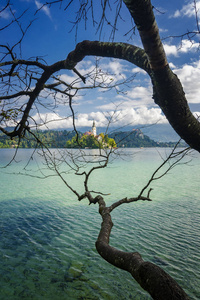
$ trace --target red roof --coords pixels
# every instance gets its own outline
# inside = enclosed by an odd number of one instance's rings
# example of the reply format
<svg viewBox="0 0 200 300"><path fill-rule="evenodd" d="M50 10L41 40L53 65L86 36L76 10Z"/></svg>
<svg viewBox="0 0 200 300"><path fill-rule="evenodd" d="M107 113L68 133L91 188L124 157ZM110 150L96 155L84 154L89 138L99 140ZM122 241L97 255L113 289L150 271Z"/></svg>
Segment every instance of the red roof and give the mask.
<svg viewBox="0 0 200 300"><path fill-rule="evenodd" d="M93 132L89 131L88 131L83 134L88 136L90 135L93 135Z"/></svg>

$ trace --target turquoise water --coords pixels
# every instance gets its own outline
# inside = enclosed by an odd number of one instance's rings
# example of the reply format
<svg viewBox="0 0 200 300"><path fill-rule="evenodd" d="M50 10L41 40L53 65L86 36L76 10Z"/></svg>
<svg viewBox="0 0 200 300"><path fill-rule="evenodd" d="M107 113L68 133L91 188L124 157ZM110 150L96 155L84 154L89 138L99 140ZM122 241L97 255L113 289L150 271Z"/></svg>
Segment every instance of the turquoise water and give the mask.
<svg viewBox="0 0 200 300"><path fill-rule="evenodd" d="M110 265L97 254L95 247L95 242L101 222L97 206L93 205L88 206L86 202L78 202L73 195L65 186L59 178L51 177L44 180L34 177L12 174L19 172L24 172L23 167L30 156L31 150L27 149L18 152L17 162L5 169L0 169L0 185L1 189L0 200L1 209L0 226L0 299L117 299L121 300L130 299L151 299L138 285L129 274ZM166 176L153 184L152 202L139 202L120 207L113 212L114 227L111 238L111 245L126 251L137 251L141 253L144 259L156 263L176 279L189 295L191 299L200 299L200 202L198 190L200 177L200 156L195 153L193 160L187 165L181 165L174 169ZM125 196L135 196L161 161L159 153L154 149L129 149L125 152L134 155L123 160L119 159L107 169L94 174L91 184L94 188L112 194L107 197L108 204ZM0 149L0 165L5 165L13 155L13 149ZM75 178L69 175L72 184L81 189L81 178ZM40 175L36 172L36 162L33 160L26 169L32 170L32 175ZM165 157L166 149L159 149L161 155ZM42 164L39 157L37 163Z"/></svg>

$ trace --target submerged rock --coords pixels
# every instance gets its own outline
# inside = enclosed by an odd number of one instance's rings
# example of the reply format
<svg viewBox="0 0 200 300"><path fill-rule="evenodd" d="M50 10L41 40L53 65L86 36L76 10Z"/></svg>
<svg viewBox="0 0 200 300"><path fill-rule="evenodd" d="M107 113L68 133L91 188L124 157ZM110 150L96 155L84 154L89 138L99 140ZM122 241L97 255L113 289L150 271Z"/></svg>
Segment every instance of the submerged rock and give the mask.
<svg viewBox="0 0 200 300"><path fill-rule="evenodd" d="M64 276L64 280L67 282L71 282L77 279L78 279L82 276L83 272L83 263L78 261L72 261L72 262L69 268L65 274Z"/></svg>

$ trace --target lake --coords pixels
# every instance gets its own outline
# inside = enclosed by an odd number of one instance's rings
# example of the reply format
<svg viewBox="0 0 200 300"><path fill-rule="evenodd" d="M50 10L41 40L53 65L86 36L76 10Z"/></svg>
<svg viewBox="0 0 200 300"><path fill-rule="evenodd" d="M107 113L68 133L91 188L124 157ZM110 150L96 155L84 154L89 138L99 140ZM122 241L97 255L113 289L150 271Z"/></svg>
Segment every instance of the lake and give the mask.
<svg viewBox="0 0 200 300"><path fill-rule="evenodd" d="M95 242L100 228L101 220L97 205L89 205L86 200L78 202L74 195L58 177L36 178L42 174L37 171L38 166L46 175L41 157L30 160L30 164L26 166L33 149L19 149L16 161L7 167L0 169L0 185L1 189L0 200L1 209L0 228L0 295L0 299L46 299L50 300L75 299L99 300L152 299L132 278L131 275L110 265L99 256L95 248ZM144 260L150 261L160 266L174 278L194 300L200 299L200 201L199 197L200 167L200 155L194 151L191 161L187 164L181 164L172 170L167 175L153 183L151 195L152 202L138 202L118 207L112 214L114 224L110 241L111 245L125 251L140 252ZM165 157L169 149L161 149L145 148L143 149L124 149L127 156L115 160L108 168L95 173L90 182L93 189L111 194L105 198L108 204L125 197L137 196L140 190L148 181L151 175L162 161L161 157ZM0 165L4 166L13 157L14 149L0 149ZM69 181L77 190L81 190L82 181L81 177L67 174ZM19 174L28 172L30 176Z"/></svg>

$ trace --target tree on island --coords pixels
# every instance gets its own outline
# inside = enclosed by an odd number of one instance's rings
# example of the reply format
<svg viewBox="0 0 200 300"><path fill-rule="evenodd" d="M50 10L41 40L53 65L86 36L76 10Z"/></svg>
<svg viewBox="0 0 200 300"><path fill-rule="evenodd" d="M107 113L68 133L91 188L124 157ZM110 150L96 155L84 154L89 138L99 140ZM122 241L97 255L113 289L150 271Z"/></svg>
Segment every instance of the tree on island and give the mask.
<svg viewBox="0 0 200 300"><path fill-rule="evenodd" d="M84 77L75 67L87 56L111 57L125 60L142 69L150 76L153 88L153 98L162 110L169 122L182 139L192 148L200 152L200 123L193 115L190 110L180 81L170 68L163 48L154 14L153 7L150 0L132 0L116 1L116 16L113 27L115 33L117 20L120 16L120 11L122 4L129 11L141 38L143 49L131 44L117 42L83 41L62 60L49 65L39 58L26 60L21 57L22 42L31 23L24 30L21 26L20 19L23 14L16 18L14 9L9 0L1 10L2 14L8 7L13 14L13 21L0 30L4 30L14 24L20 27L22 35L17 44L10 46L6 43L1 46L1 95L0 99L2 108L0 129L3 133L11 138L17 137L19 143L27 131L40 143L39 139L32 130L30 123L35 121L35 126L39 127L38 120L32 120L31 109L39 104L44 105L49 93L55 96L55 108L64 97L62 105L67 102L71 110L74 128L76 132L75 115L73 108L73 100L79 90L73 84L61 80L58 73L64 70L73 70L79 80L85 83L87 78L91 78L91 73ZM114 248L109 245L109 239L112 226L111 212L124 203L131 203L137 201L151 201L149 185L154 180L161 177L157 175L158 168L141 191L136 197L129 198L125 197L119 201L115 202L110 206L106 206L103 193L91 191L89 187L89 178L98 169L106 167L111 156L116 153L112 147L111 149L100 150L98 157L85 156L82 152L74 157L69 151L59 157L53 156L49 151L43 152L49 169L54 170L77 197L79 201L87 198L90 204L98 204L100 213L103 220L98 238L96 242L96 249L103 258L113 265L129 272L141 286L145 290L155 299L163 300L176 299L188 299L188 297L175 281L159 267L149 262L144 262L139 252L127 253ZM77 175L83 176L83 183L84 191L80 194L72 187L68 183L63 174L59 170L60 157L64 163L67 162ZM84 0L80 5L74 25L77 26L82 18L87 22L87 11L95 5ZM102 17L97 29L102 33L104 23L106 19L106 10L111 4L106 0L102 5ZM187 152L176 152L176 147L167 159L163 162L162 166L169 162L171 158L176 158L178 162ZM50 7L59 3L66 3L66 9L75 1L66 2L62 0L50 0L41 7ZM103 81L97 83L97 75L92 74L94 79L92 88L102 87ZM12 131L5 130L9 120L15 125ZM96 165L92 164L89 172L84 169L85 165L92 163L94 158ZM199 34L198 28L194 34ZM71 164L66 160L71 158ZM45 124L49 120L43 120ZM107 88L113 87L109 84ZM95 20L92 14L94 24ZM167 170L172 168L173 164Z"/></svg>
<svg viewBox="0 0 200 300"><path fill-rule="evenodd" d="M114 139L108 137L108 134L104 135L105 134L101 133L97 135L96 132L96 126L92 131L86 132L80 137L80 134L76 134L72 139L67 141L66 143L66 147L69 148L89 148L94 149L115 148L118 146L117 145ZM93 122L93 128L95 123L96 122Z"/></svg>
<svg viewBox="0 0 200 300"><path fill-rule="evenodd" d="M78 143L77 141L77 137L76 135L70 140L66 142L66 147L69 148L88 148L97 149L110 148L108 147L114 148L117 146L114 139L112 138L108 138L106 134L105 138L103 133L101 134L103 135L102 139L98 139L91 135L90 136L82 135L82 137L78 139Z"/></svg>

